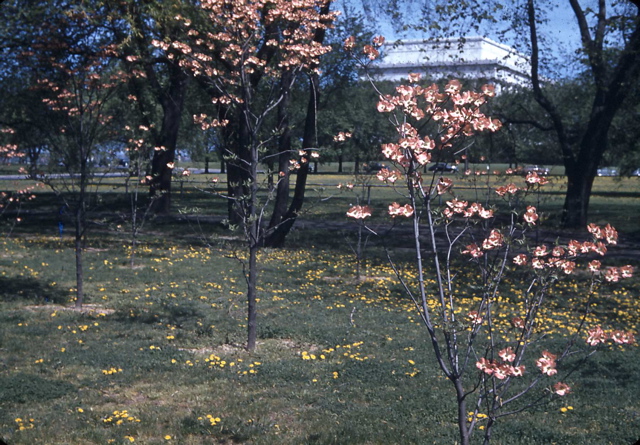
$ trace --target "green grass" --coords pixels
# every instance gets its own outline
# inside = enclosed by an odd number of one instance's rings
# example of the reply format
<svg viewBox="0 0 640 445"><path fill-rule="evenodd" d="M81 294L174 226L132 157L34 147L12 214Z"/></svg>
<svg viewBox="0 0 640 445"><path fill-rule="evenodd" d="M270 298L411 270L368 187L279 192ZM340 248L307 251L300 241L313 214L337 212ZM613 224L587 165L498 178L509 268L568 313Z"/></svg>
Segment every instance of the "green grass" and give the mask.
<svg viewBox="0 0 640 445"><path fill-rule="evenodd" d="M217 225L177 219L152 219L144 229L134 268L130 268L126 224L114 214L127 209L127 199L110 185L104 187L86 249L85 311L73 311L74 263L69 226L61 241L57 235L58 203L51 194L39 192L37 199L26 204L23 220L0 244L0 438L11 444L78 444L137 443L366 444L453 443L457 440L453 389L437 370L424 330L375 242L366 249L366 281L355 281L355 262L347 244L355 242L348 223L339 229L311 228L309 221L341 222L354 195L344 192L325 202L309 191L310 212L302 216L306 225L291 233L288 249L261 251L258 347L254 353L245 352L245 283L235 254L238 233L229 233ZM640 349L636 345L625 349L605 347L569 378L573 394L500 422L493 435L497 444L632 444L640 437ZM597 297L597 306L588 323L637 330L640 317L640 283L636 279L602 288ZM638 229L638 184L599 177L592 213L615 225ZM580 282L568 278L554 289L548 310L540 317L552 333L540 347L558 349L577 322L573 306L585 291ZM225 205L190 185L174 195L175 209L201 208L205 214L224 217ZM314 175L311 179L323 197L350 176ZM372 203L377 210L396 197L390 188L372 188ZM561 179L541 198L547 208L561 205ZM472 301L474 275L461 275L456 292ZM392 238L389 242L402 267L410 272L402 240ZM517 302L524 293L521 282L505 282L505 297ZM385 222L382 209L374 217L373 224ZM527 363L528 372L536 372L533 355ZM470 200L474 191L463 189Z"/></svg>
<svg viewBox="0 0 640 445"><path fill-rule="evenodd" d="M0 325L2 356L0 367L0 435L10 444L78 444L129 443L129 436L137 443L284 443L454 443L456 436L451 388L434 367L430 347L410 305L393 279L390 268L371 251L366 274L373 279L355 282L353 258L342 249L300 248L263 252L260 292L259 343L254 354L242 350L245 334L244 287L237 260L229 258L230 249L186 244L176 240L149 237L131 270L123 243L103 240L87 250L87 306L84 312L69 310L73 285L72 253L69 241L42 236L4 240L0 256ZM639 375L640 351L635 346L626 351L604 350L571 378L575 394L499 424L495 443L514 444L632 443L640 434ZM609 325L636 323L640 314L637 281L603 291L599 320ZM550 309L547 320L560 326L573 323L566 305L578 288L569 282L557 289L558 304ZM551 347L564 336L560 327L546 345ZM213 426L207 415L221 420Z"/></svg>

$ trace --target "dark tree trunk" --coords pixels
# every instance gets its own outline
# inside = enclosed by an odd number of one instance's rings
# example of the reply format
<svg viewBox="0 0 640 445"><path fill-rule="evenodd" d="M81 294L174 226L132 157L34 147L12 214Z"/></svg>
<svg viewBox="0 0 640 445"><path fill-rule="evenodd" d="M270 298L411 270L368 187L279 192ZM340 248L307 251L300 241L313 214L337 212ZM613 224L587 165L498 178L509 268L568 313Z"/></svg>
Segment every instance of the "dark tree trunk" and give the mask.
<svg viewBox="0 0 640 445"><path fill-rule="evenodd" d="M162 94L160 100L164 114L160 134L156 142L157 146L153 156L151 176L150 195L154 200L152 209L156 213L169 214L171 207L171 195L172 169L168 164L175 161L175 155L188 78L186 74L178 67L174 65L169 65L170 73L170 84L168 90Z"/></svg>
<svg viewBox="0 0 640 445"><path fill-rule="evenodd" d="M297 173L294 193L288 210L285 215L279 218L279 223L275 226L270 226L271 230L266 237L263 244L268 247L280 247L284 246L285 239L293 226L298 215L303 205L305 197L306 183L309 171L309 162L302 163ZM303 138L303 149L313 148L317 146L316 133L317 111L319 100L319 75L314 71L309 76L309 98L305 122ZM313 39L318 43L323 44L325 37L325 30L322 29L317 31ZM328 14L330 9L331 1L326 1L321 8L321 14ZM307 151L307 159L310 159L310 153ZM286 191L282 191L288 196L288 187Z"/></svg>
<svg viewBox="0 0 640 445"><path fill-rule="evenodd" d="M259 240L260 222L257 216L257 211L256 207L258 186L257 181L258 151L254 141L251 137L251 146L249 150L250 169L249 174L251 182L247 188L248 198L247 205L243 205L245 212L245 228L247 228L249 245L249 267L247 281L247 350L251 351L255 349L257 338L257 287L258 269L257 258L259 247Z"/></svg>
<svg viewBox="0 0 640 445"><path fill-rule="evenodd" d="M266 237L263 244L268 247L280 247L284 246L285 239L293 226L300 210L301 210L304 202L307 178L309 171L309 162L301 164L297 172L295 190L288 211L281 219L278 225L273 227L271 231ZM315 129L317 108L318 94L319 91L318 84L319 79L317 74L313 73L309 79L309 90L310 94L304 129L303 142L303 148L312 148L315 144Z"/></svg>
<svg viewBox="0 0 640 445"><path fill-rule="evenodd" d="M275 199L273 211L267 231L268 232L277 228L281 223L286 213L289 200L290 180L289 168L290 166L289 162L291 158L291 133L289 123L289 117L290 93L288 86L291 82L290 75L284 75L282 81L282 91L283 97L278 106L278 124L281 130L278 146L279 153L278 158L278 179ZM284 176L279 176L281 172Z"/></svg>
<svg viewBox="0 0 640 445"><path fill-rule="evenodd" d="M81 309L84 301L84 289L83 285L84 279L83 264L84 238L87 222L87 198L89 178L88 163L88 150L85 146L81 146L80 151L80 166L78 190L78 194L75 201L74 218L74 244L76 272L76 298L75 305L76 309ZM70 178L72 182L75 178Z"/></svg>
<svg viewBox="0 0 640 445"><path fill-rule="evenodd" d="M244 117L240 116L238 120L237 133L227 135L226 141L234 146L227 146L227 153L233 153L235 157L233 161L226 162L227 170L227 180L228 214L229 224L234 225L240 225L244 222L245 212L244 203L250 194L251 166L250 131Z"/></svg>
<svg viewBox="0 0 640 445"><path fill-rule="evenodd" d="M75 309L81 309L84 301L84 294L83 283L84 279L83 268L83 248L84 250L83 242L84 222L85 218L84 211L84 197L79 198L78 206L75 210L75 229L74 246L75 254L76 276L76 294Z"/></svg>
<svg viewBox="0 0 640 445"><path fill-rule="evenodd" d="M568 182L562 216L562 227L577 229L586 228L588 221L588 208L594 180L597 174L597 168L607 147L607 135L611 122L609 117L590 121L587 131L581 145L579 154L575 162L565 163L565 169Z"/></svg>

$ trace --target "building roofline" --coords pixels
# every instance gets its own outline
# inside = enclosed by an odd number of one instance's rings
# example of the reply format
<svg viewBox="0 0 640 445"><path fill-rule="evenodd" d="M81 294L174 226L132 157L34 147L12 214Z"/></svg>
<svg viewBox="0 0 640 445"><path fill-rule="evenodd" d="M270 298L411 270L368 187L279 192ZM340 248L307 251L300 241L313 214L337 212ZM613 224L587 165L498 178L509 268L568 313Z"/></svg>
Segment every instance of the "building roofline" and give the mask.
<svg viewBox="0 0 640 445"><path fill-rule="evenodd" d="M440 44L444 43L457 44L460 42L472 42L483 41L501 49L526 57L521 54L512 47L495 41L487 37L481 36L470 36L468 37L456 37L433 39L399 39L393 42L389 41L384 43L383 47L397 47L406 45L427 44Z"/></svg>

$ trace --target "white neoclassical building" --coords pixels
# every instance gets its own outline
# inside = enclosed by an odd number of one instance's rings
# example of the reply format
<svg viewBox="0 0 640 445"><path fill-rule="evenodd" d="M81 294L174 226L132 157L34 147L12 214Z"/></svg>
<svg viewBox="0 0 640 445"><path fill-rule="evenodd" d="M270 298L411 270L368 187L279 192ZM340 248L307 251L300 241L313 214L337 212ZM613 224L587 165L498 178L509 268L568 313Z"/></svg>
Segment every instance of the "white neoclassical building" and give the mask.
<svg viewBox="0 0 640 445"><path fill-rule="evenodd" d="M407 77L409 73L419 73L428 78L434 80L451 77L462 79L480 79L493 82L499 86L507 87L516 85L526 87L530 85L530 63L527 58L510 47L496 42L484 37L468 37L464 39L441 39L437 41L411 40L385 43L382 49L382 60L376 67L376 77L381 80L398 81Z"/></svg>

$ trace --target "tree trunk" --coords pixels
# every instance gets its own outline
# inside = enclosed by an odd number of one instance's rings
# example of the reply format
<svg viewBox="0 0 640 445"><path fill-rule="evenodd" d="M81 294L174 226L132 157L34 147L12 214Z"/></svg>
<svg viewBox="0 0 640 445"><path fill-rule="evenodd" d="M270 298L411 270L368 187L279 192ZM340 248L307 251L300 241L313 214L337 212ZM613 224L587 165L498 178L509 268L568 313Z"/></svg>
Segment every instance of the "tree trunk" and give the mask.
<svg viewBox="0 0 640 445"><path fill-rule="evenodd" d="M249 151L249 163L248 168L249 172L249 183L246 191L249 195L246 205L243 200L245 230L247 230L247 234L249 246L249 275L247 281L248 286L247 297L247 350L251 351L255 349L257 337L257 281L258 273L257 258L259 247L260 227L261 223L256 206L258 202L258 186L257 175L259 156L255 134L250 135L247 130L248 141L250 145L247 151Z"/></svg>
<svg viewBox="0 0 640 445"><path fill-rule="evenodd" d="M228 204L228 219L230 225L241 225L245 222L244 219L247 215L246 211L247 207L244 202L250 198L251 187L258 177L252 175L253 166L250 130L244 116L238 115L238 120L237 133L233 134L228 133L226 140L227 146L226 151L233 154L235 157L233 161L226 162L227 168L227 196L229 197ZM256 162L256 173L257 171L257 159Z"/></svg>
<svg viewBox="0 0 640 445"><path fill-rule="evenodd" d="M572 229L586 228L588 221L588 212L590 197L594 180L597 173L597 168L602 156L598 156L591 150L586 150L593 154L589 157L581 160L582 162L575 163L571 168L566 168L567 186L564 205L562 215L562 226L566 228L574 228Z"/></svg>
<svg viewBox="0 0 640 445"><path fill-rule="evenodd" d="M280 222L277 226L273 227L271 232L265 238L264 245L268 247L280 247L284 246L285 239L293 226L300 210L301 210L304 202L307 178L309 171L309 162L301 164L296 176L296 183L293 197L287 213L281 218ZM303 139L303 149L313 148L315 144L315 130L317 107L319 88L319 76L314 73L309 76L309 91L310 95L308 105L305 123Z"/></svg>
<svg viewBox="0 0 640 445"><path fill-rule="evenodd" d="M273 211L267 231L276 229L282 221L287 211L287 207L289 200L290 183L289 164L291 157L291 133L289 123L289 117L290 95L289 86L291 83L291 76L288 72L284 74L281 83L282 99L278 105L278 124L281 130L278 146L279 155L278 158L278 179L275 199ZM280 172L285 175L280 177Z"/></svg>
<svg viewBox="0 0 640 445"><path fill-rule="evenodd" d="M247 350L251 351L255 349L257 337L257 276L258 272L257 267L258 244L254 241L250 247L249 252L249 272L247 298ZM253 234L257 236L257 222L251 222L252 228L250 229Z"/></svg>
<svg viewBox="0 0 640 445"><path fill-rule="evenodd" d="M174 65L169 65L170 73L170 85L167 92L160 99L163 110L163 117L162 126L156 148L153 155L150 190L150 196L154 198L153 209L155 213L169 214L171 206L171 196L172 170L168 165L174 162L178 136L188 80L187 75L178 67Z"/></svg>
<svg viewBox="0 0 640 445"><path fill-rule="evenodd" d="M307 178L309 171L309 162L302 163L297 173L294 194L287 212L282 218L279 218L279 223L275 226L270 226L271 232L265 237L264 245L268 247L282 247L288 234L293 226L300 210L301 210L304 202ZM309 76L309 98L305 122L303 138L303 149L313 148L317 146L316 133L317 111L319 100L319 76L314 70ZM324 29L318 29L313 40L321 45L324 41L326 33ZM328 14L330 10L331 1L325 1L321 8L321 14ZM307 160L311 157L307 151ZM286 193L288 197L288 188Z"/></svg>
<svg viewBox="0 0 640 445"><path fill-rule="evenodd" d="M74 242L75 252L76 278L76 294L75 309L81 309L82 307L84 298L83 281L83 244L82 240L83 236L83 222L84 218L83 214L84 210L81 206L84 202L81 202L76 210L75 221L75 238Z"/></svg>
<svg viewBox="0 0 640 445"><path fill-rule="evenodd" d="M460 434L460 441L461 445L469 445L470 442L469 431L467 427L467 419L468 415L466 407L466 402L464 389L462 385L461 377L457 377L453 379L454 386L455 386L458 411L457 409L459 436Z"/></svg>

